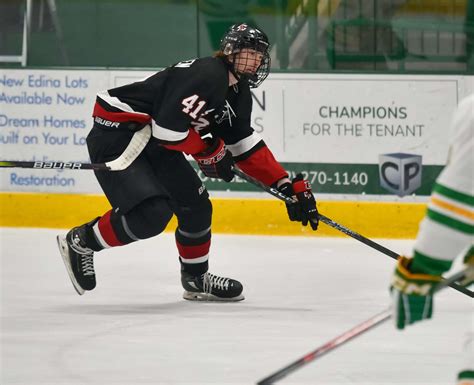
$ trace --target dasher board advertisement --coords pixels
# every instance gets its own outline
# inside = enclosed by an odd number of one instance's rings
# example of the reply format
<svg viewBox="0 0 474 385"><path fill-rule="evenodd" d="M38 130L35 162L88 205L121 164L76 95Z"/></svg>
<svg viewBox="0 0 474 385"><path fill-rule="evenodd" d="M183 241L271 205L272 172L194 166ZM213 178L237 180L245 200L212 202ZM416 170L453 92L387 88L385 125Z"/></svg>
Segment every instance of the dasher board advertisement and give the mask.
<svg viewBox="0 0 474 385"><path fill-rule="evenodd" d="M446 162L448 149L449 125L452 114L460 99L472 91L473 83L471 78L460 76L281 74L272 74L259 88L252 90L253 105L252 126L264 139L276 157L292 176L301 171L313 183L315 190L331 199L332 195L363 195L375 200L390 197L402 197L409 202L415 196L428 196L434 180ZM155 72L138 70L65 70L1 69L0 74L0 132L1 160L30 160L73 162L88 162L88 155L85 140L92 124L92 110L97 92L146 78ZM101 193L92 171L8 169L1 169L1 191L81 193ZM231 184L209 179L200 175L210 191L249 192L257 190L237 177Z"/></svg>

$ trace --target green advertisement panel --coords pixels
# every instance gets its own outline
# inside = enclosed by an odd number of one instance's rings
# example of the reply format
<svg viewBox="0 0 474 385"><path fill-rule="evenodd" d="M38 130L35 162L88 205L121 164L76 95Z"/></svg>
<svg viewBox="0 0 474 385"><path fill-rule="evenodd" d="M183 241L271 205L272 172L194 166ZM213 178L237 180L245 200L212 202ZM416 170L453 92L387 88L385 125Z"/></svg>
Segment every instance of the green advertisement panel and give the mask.
<svg viewBox="0 0 474 385"><path fill-rule="evenodd" d="M380 175L381 166L374 164L339 164L317 163L281 163L292 178L298 173L302 173L304 177L311 182L313 190L318 193L341 194L384 195L397 195L401 196L408 195L429 196L435 180L443 168L442 166L426 165L421 167L416 175L410 174L411 178L403 182L400 174L400 179L392 178L390 183L395 186L409 191L413 184L413 180L419 178L418 187L408 194L395 192L382 187L384 176ZM204 176L198 169L196 164L193 164L203 182L210 191L232 191L251 192L260 191L256 187L237 177L230 183Z"/></svg>

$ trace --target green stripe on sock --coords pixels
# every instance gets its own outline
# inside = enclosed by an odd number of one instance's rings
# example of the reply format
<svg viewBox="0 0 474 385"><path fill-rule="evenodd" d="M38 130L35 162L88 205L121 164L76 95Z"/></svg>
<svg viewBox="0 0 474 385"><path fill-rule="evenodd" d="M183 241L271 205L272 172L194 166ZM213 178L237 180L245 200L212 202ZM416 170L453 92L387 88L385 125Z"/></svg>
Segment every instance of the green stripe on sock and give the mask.
<svg viewBox="0 0 474 385"><path fill-rule="evenodd" d="M443 195L449 198L467 205L474 206L474 196L456 191L440 184L436 183L434 187L433 192L440 193L438 194Z"/></svg>
<svg viewBox="0 0 474 385"><path fill-rule="evenodd" d="M440 275L451 268L452 261L440 260L426 255L419 252L416 249L414 252L414 258L412 262L410 267L410 271L414 273L422 273L434 275Z"/></svg>
<svg viewBox="0 0 474 385"><path fill-rule="evenodd" d="M465 371L461 371L458 375L458 378L459 380L464 379L474 379L474 370L463 370Z"/></svg>
<svg viewBox="0 0 474 385"><path fill-rule="evenodd" d="M427 215L431 220L455 230L471 235L474 234L474 225L470 225L453 218L437 212L430 208L427 210Z"/></svg>

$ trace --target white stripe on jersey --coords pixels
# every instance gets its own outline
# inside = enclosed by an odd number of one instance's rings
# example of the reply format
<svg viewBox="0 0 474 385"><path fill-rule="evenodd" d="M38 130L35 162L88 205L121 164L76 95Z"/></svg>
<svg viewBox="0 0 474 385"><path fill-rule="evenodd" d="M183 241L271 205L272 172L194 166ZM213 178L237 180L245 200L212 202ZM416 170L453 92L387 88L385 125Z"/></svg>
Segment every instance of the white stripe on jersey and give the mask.
<svg viewBox="0 0 474 385"><path fill-rule="evenodd" d="M102 91L97 94L97 96L106 102L110 105L119 109L125 112L129 112L139 114L146 116L150 116L148 114L141 112L136 111L132 109L129 105L121 101L116 97L110 96L108 92L109 91Z"/></svg>
<svg viewBox="0 0 474 385"><path fill-rule="evenodd" d="M152 122L152 135L158 139L169 142L176 142L184 140L188 136L189 132L190 131L182 132L175 131L159 126L153 119Z"/></svg>
<svg viewBox="0 0 474 385"><path fill-rule="evenodd" d="M227 149L231 152L234 157L238 156L248 151L254 147L258 142L262 140L261 136L258 133L254 132L251 135L234 144L230 145L226 145Z"/></svg>
<svg viewBox="0 0 474 385"><path fill-rule="evenodd" d="M438 177L436 182L450 189L474 197L474 185L472 177L474 170L474 94L461 101L454 115L450 142L450 158L446 166ZM440 260L453 260L464 250L472 245L472 234L468 234L443 225L426 216L421 223L414 248L421 253ZM428 207L433 210L467 224L473 224L468 214L472 213L472 207L468 207L463 203L434 193L432 197L442 201L436 204L432 201ZM451 204L462 210L462 216L451 209L455 207L441 207L443 202Z"/></svg>
<svg viewBox="0 0 474 385"><path fill-rule="evenodd" d="M420 228L415 245L415 250L429 257L444 261L452 261L470 244L472 236L452 229L432 220L426 216L420 224Z"/></svg>

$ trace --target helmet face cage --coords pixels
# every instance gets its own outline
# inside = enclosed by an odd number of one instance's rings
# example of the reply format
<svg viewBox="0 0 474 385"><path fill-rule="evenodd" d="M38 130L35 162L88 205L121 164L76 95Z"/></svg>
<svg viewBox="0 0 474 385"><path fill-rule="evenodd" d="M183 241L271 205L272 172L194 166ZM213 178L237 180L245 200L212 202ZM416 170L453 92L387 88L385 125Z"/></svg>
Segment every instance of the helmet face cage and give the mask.
<svg viewBox="0 0 474 385"><path fill-rule="evenodd" d="M256 71L255 74L249 76L248 78L249 84L251 88L256 88L266 79L269 74L270 70L271 60L268 51L265 51L260 65Z"/></svg>
<svg viewBox="0 0 474 385"><path fill-rule="evenodd" d="M267 36L261 31L246 24L236 24L231 26L229 30L222 38L220 48L225 55L238 54L242 49L247 48L257 51L263 54L263 57L260 65L254 74L246 73L239 73L240 76L246 76L248 79L250 87L255 88L259 86L266 78L269 74L271 61L270 56L268 51L270 46Z"/></svg>

